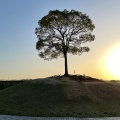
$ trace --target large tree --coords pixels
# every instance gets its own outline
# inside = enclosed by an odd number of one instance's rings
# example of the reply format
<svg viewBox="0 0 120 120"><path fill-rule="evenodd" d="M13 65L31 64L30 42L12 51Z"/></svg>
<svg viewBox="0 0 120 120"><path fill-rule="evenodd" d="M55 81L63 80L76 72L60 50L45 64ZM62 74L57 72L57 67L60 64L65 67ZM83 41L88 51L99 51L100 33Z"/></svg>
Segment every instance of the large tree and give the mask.
<svg viewBox="0 0 120 120"><path fill-rule="evenodd" d="M64 11L55 10L51 11L49 11L48 15L45 16L40 20L38 22L39 27L36 28L35 33L37 36L38 40L36 44L36 49L39 50L39 55L40 57L45 59L46 60L50 60L54 58L59 58L57 57L61 55L64 56L65 64L65 76L68 76L67 54L67 53L76 54L76 55L79 54L79 55L83 53L84 52L88 52L90 49L88 47L84 47L80 45L83 43L90 42L94 40L95 36L91 34L91 33L95 27L90 18L86 14L82 14L81 12L73 10L69 11L65 9Z"/></svg>

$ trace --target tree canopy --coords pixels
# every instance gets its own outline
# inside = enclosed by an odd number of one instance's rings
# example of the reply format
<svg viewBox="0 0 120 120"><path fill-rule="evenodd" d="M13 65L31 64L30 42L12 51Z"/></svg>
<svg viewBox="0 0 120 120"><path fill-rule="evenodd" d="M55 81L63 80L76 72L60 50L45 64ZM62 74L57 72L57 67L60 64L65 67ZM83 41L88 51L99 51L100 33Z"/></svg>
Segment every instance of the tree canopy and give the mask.
<svg viewBox="0 0 120 120"><path fill-rule="evenodd" d="M68 75L67 64L67 53L69 53L77 55L77 54L79 55L83 53L83 52L87 52L90 50L89 47L85 47L81 46L81 44L93 41L95 38L95 36L90 33L94 30L95 26L92 22L92 20L85 14L81 14L83 13L73 10L69 11L65 9L66 10L61 11L57 10L49 11L48 15L45 16L40 20L38 22L39 27L36 28L35 33L37 36L38 40L36 44L36 49L39 50L39 55L40 57L45 59L46 60L50 60L54 58L59 58L57 57L61 55L64 56L65 60L65 75Z"/></svg>

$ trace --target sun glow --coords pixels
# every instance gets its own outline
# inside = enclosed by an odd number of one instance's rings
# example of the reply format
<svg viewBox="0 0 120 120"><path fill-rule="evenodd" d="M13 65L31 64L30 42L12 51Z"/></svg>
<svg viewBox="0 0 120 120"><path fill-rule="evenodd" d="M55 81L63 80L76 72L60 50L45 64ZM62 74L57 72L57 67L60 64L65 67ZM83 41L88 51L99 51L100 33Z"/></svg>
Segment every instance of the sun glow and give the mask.
<svg viewBox="0 0 120 120"><path fill-rule="evenodd" d="M106 66L107 71L112 75L119 79L120 79L120 45L118 46L119 45L116 46L112 49L110 50L107 56L105 64Z"/></svg>

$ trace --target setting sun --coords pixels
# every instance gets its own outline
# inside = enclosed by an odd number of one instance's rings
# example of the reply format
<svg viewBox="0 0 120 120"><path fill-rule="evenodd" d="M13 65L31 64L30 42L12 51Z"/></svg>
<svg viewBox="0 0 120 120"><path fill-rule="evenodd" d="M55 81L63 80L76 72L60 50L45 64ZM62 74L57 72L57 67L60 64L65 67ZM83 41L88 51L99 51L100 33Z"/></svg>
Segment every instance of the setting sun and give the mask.
<svg viewBox="0 0 120 120"><path fill-rule="evenodd" d="M118 78L120 78L120 44L118 47L118 45L112 49L108 55L106 59L106 66L107 70L111 73L110 74Z"/></svg>

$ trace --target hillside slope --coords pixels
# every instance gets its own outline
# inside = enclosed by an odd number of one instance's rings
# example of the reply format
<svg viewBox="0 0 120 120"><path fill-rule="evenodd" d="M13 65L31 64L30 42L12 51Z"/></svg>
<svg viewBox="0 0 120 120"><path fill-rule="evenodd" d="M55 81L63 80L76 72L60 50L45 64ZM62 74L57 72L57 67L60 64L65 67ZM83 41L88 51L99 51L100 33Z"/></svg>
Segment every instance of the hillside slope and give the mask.
<svg viewBox="0 0 120 120"><path fill-rule="evenodd" d="M120 116L120 88L114 85L111 85L107 83L103 82L79 82L70 78L67 78L64 77L60 78L48 78L37 80L27 81L8 88L0 91L0 114L10 114L17 115L38 116L68 116L85 117L106 116Z"/></svg>

